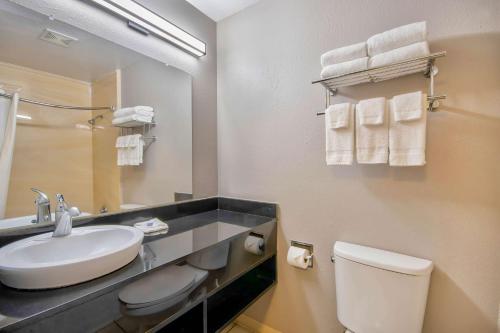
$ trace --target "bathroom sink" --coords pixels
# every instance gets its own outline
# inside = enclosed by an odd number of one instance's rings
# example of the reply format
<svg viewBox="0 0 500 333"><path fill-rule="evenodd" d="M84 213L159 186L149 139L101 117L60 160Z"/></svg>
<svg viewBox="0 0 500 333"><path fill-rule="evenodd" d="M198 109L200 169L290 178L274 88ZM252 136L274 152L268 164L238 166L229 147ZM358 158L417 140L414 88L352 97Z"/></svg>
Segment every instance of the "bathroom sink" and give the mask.
<svg viewBox="0 0 500 333"><path fill-rule="evenodd" d="M63 287L87 281L104 275L123 267L134 259L139 252L143 237L143 232L133 227L108 225L74 228L69 236L54 238L51 232L23 239L10 244L0 249L0 281L7 286L20 289L45 289Z"/></svg>

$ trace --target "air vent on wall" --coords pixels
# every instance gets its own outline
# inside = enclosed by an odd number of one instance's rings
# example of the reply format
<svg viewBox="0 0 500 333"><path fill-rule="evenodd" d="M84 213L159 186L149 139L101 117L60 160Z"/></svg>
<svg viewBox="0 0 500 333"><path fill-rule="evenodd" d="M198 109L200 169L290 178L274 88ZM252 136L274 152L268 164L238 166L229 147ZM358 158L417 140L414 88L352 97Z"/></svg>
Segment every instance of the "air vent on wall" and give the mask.
<svg viewBox="0 0 500 333"><path fill-rule="evenodd" d="M63 47L67 47L72 43L79 40L77 38L61 33L51 29L46 28L40 36L39 38L44 41L52 43Z"/></svg>

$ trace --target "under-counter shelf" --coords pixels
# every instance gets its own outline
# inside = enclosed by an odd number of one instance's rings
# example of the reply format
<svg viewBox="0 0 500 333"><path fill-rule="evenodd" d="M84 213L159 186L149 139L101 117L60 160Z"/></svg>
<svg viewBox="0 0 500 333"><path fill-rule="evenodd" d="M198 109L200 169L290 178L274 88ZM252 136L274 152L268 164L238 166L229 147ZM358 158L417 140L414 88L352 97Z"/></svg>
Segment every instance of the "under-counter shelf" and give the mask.
<svg viewBox="0 0 500 333"><path fill-rule="evenodd" d="M447 95L434 95L434 77L438 71L435 65L435 59L446 56L446 51L442 51L425 56L411 59L384 66L376 67L343 75L330 77L311 82L314 84L320 84L326 88L326 109L330 103L330 96L337 94L338 88L352 86L365 83L373 83L393 79L412 74L419 73L423 73L426 77L430 78L430 84L429 93L427 98L429 102L429 111L434 111L438 104L438 100L445 99ZM320 112L316 115L323 115L325 112Z"/></svg>

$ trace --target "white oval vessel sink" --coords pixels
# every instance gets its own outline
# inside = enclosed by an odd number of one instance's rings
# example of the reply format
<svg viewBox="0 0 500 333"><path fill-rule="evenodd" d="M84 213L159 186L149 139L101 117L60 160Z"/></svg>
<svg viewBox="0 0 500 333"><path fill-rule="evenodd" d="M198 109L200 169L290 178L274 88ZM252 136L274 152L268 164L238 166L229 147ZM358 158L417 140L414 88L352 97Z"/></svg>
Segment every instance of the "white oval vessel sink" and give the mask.
<svg viewBox="0 0 500 333"><path fill-rule="evenodd" d="M87 281L102 276L118 269L131 262L139 252L144 235L142 231L132 227L113 225L75 227L69 236L54 238L51 232L23 239L8 245L0 249L0 281L7 286L20 289L43 289L63 287Z"/></svg>

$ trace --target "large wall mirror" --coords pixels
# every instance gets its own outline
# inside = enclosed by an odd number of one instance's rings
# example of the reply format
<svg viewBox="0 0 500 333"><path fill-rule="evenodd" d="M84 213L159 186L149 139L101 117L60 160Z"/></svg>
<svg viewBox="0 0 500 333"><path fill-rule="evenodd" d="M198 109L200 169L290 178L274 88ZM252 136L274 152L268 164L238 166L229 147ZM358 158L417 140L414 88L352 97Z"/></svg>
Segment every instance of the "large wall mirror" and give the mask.
<svg viewBox="0 0 500 333"><path fill-rule="evenodd" d="M0 4L0 91L4 96L0 98L0 142L2 153L0 164L0 217L0 233L6 229L36 226L36 208L34 201L38 195L30 189L39 189L50 199L53 212L56 201L56 193L62 193L69 205L78 207L82 215L110 213L141 207L162 204L191 197L192 191L192 79L187 73L66 24L3 0ZM97 110L88 109L84 110L55 107L50 105L84 107L105 107ZM15 108L9 96L17 93L21 99ZM120 116L106 107L125 110ZM14 111L16 122L8 122ZM48 105L30 104L26 99Z"/></svg>

